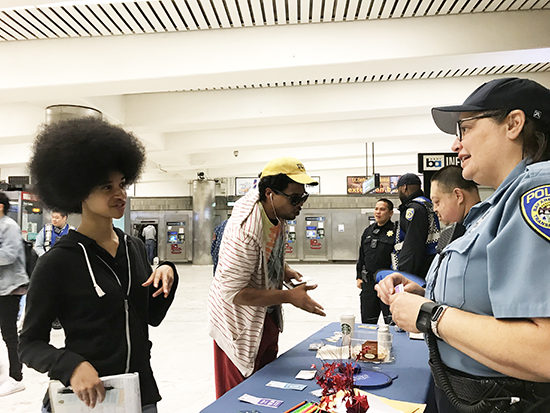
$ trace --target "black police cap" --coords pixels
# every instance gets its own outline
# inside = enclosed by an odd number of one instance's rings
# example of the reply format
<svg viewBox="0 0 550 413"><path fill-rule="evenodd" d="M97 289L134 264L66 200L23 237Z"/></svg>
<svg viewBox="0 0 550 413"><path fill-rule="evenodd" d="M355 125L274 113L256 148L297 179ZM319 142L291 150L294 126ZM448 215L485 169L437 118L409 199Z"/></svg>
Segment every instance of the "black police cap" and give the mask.
<svg viewBox="0 0 550 413"><path fill-rule="evenodd" d="M436 107L432 109L432 116L436 124L443 132L455 135L457 122L462 112L477 112L491 110L504 110L509 111L520 109L529 117L535 121L542 123L544 128L550 128L550 90L536 82L528 79L512 78L502 78L485 83L476 89L461 105L442 107Z"/></svg>
<svg viewBox="0 0 550 413"><path fill-rule="evenodd" d="M420 178L416 175L412 173L409 173L402 175L399 179L397 183L397 188L398 188L404 185L421 185L421 183Z"/></svg>

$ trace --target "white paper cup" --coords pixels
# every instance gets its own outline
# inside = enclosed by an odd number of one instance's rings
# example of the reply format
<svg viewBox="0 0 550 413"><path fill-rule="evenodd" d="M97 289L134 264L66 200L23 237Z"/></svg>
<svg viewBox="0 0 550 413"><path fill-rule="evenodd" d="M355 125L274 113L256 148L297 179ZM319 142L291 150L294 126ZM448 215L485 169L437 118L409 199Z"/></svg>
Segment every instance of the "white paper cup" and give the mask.
<svg viewBox="0 0 550 413"><path fill-rule="evenodd" d="M342 337L342 345L350 345L352 336L353 336L355 323L355 314L342 314L340 317Z"/></svg>

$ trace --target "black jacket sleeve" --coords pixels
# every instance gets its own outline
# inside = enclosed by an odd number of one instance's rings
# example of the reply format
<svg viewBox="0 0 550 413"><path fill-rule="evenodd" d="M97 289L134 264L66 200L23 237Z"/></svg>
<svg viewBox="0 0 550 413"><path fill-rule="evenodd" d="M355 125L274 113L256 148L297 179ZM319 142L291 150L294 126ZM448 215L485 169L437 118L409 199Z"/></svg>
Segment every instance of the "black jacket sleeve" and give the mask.
<svg viewBox="0 0 550 413"><path fill-rule="evenodd" d="M167 265L171 267L174 272L174 279L172 287L168 297L165 298L163 293L153 299L153 294L159 288L155 288L152 283L148 288L147 322L151 326L158 327L166 315L175 297L175 295L179 281L179 277L176 266L171 261L164 261L159 264L159 266ZM152 269L148 262L145 247L145 245L142 240L136 237L132 237L136 249L134 253L138 254L135 257L137 266L146 272L148 278L152 273Z"/></svg>
<svg viewBox="0 0 550 413"><path fill-rule="evenodd" d="M152 295L157 289L152 284L149 288L150 297L149 304L149 324L155 327L159 325L166 315L169 308L174 300L179 281L179 276L176 267L172 262L164 261L158 266L165 265L170 266L174 272L174 279L172 287L168 297L165 298L163 293L153 299Z"/></svg>
<svg viewBox="0 0 550 413"><path fill-rule="evenodd" d="M407 209L414 208L414 214L410 222L404 217L400 218L402 224L406 223L405 233L406 233L402 249L399 255L399 270L418 275L426 258L426 243L428 232L428 220L427 211L425 207L415 202L409 204Z"/></svg>
<svg viewBox="0 0 550 413"><path fill-rule="evenodd" d="M359 255L358 260L356 266L356 279L362 279L362 277L361 273L363 269L365 264L364 257L365 253L364 248L364 241L367 235L368 231L370 227L367 227L364 231L361 237L360 242Z"/></svg>
<svg viewBox="0 0 550 413"><path fill-rule="evenodd" d="M51 327L52 323L55 319L61 299L58 293L59 286L63 281L61 276L63 269L58 267L59 261L55 260L57 251L52 251L39 259L29 286L27 296L24 326L20 336L19 355L21 362L42 373L49 372L49 378L60 380L67 387L70 383L70 379L75 368L86 359L81 356L64 348L59 349L49 344Z"/></svg>

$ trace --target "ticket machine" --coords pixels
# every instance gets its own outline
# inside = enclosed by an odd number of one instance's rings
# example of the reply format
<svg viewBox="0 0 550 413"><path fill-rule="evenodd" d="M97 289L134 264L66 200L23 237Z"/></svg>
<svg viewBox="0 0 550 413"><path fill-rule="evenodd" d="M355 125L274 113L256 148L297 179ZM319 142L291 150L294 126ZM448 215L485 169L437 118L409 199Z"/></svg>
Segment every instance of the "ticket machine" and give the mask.
<svg viewBox="0 0 550 413"><path fill-rule="evenodd" d="M287 223L286 244L285 248L286 258L284 259L291 260L297 260L298 258L297 227L297 220L288 220Z"/></svg>
<svg viewBox="0 0 550 413"><path fill-rule="evenodd" d="M21 226L22 235L24 239L34 242L38 233L42 229L43 223L43 213L42 204L36 195L23 191L7 191L5 192L9 199L10 203L10 209L7 214L14 219Z"/></svg>
<svg viewBox="0 0 550 413"><path fill-rule="evenodd" d="M186 234L186 221L166 221L166 260L176 262L187 261Z"/></svg>
<svg viewBox="0 0 550 413"><path fill-rule="evenodd" d="M304 260L316 260L321 261L328 260L328 250L325 238L325 227L326 221L325 216L305 216L305 243L303 247Z"/></svg>

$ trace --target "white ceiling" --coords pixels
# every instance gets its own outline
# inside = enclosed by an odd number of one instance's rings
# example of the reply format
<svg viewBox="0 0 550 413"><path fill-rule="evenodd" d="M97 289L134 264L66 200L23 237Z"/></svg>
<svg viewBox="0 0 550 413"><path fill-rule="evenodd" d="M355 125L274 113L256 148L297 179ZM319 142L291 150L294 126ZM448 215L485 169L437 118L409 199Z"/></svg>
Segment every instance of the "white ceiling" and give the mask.
<svg viewBox="0 0 550 413"><path fill-rule="evenodd" d="M431 106L459 103L481 83L499 76L527 76L550 87L550 0L176 0L134 1L50 1L0 0L0 178L23 173L33 135L44 120L45 108L53 104L76 104L98 108L108 119L136 132L148 147L148 166L142 184L194 179L199 170L211 177L255 176L272 157L290 155L300 158L312 174L321 175L323 180L365 172L365 142L375 142L375 171L385 174L416 171L416 153L448 150L451 140L436 129L430 117Z"/></svg>

